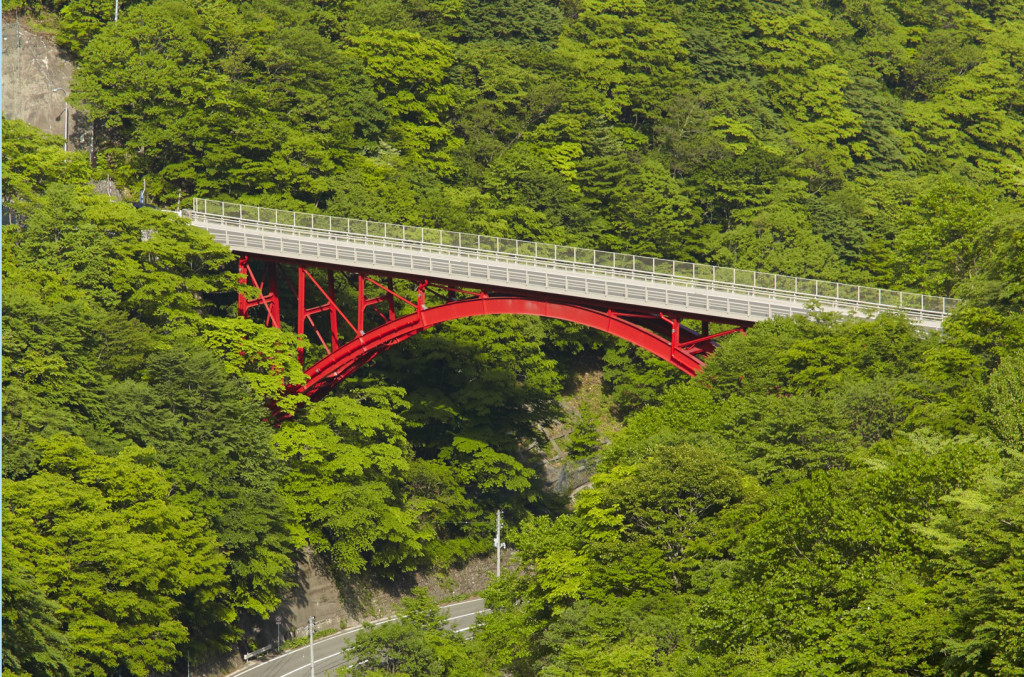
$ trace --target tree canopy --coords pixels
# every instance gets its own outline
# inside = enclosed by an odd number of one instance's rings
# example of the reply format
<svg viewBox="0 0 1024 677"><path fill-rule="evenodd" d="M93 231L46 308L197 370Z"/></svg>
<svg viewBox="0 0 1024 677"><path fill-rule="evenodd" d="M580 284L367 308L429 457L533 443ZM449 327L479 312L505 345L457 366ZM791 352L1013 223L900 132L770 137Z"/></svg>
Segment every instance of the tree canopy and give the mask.
<svg viewBox="0 0 1024 677"><path fill-rule="evenodd" d="M35 17L76 62L70 100L96 126L95 160L17 121L3 120L3 278L4 672L16 675L159 675L241 645L244 629L276 608L304 547L318 552L339 581L451 566L490 551L492 511L504 509L517 564L487 589L491 613L468 640L446 631L430 601L417 595L396 625L369 630L356 641L357 674L656 675L1023 675L1024 447L1024 133L1024 5L1020 0L887 2L442 0L124 0L118 7L94 0L4 0L4 11ZM232 253L173 213L135 207L93 189L108 176L122 193L175 209L197 196L868 284L965 299L939 333L923 334L897 315L865 320L824 314L762 323L723 341L695 380L606 336L533 317L487 317L452 322L402 343L315 405L287 388L305 378L296 351L319 354L286 313L282 330L237 317L238 274ZM541 479L546 425L568 425L568 452L597 466L590 487L569 498L553 496ZM587 406L570 413L559 404L585 370L599 371L612 435ZM292 417L275 421L268 400Z"/></svg>

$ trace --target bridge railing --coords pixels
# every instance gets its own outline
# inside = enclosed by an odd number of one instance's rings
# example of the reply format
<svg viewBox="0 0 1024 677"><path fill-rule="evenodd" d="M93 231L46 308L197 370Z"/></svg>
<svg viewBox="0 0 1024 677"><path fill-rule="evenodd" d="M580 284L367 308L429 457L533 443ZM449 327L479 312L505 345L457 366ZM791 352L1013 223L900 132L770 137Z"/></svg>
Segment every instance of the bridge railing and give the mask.
<svg viewBox="0 0 1024 677"><path fill-rule="evenodd" d="M194 198L195 215L250 229L292 233L315 238L346 239L421 251L433 251L465 257L536 265L620 277L689 285L729 292L806 301L870 312L895 310L926 319L941 320L960 303L957 299L718 266L529 241L413 226L275 209L200 198Z"/></svg>

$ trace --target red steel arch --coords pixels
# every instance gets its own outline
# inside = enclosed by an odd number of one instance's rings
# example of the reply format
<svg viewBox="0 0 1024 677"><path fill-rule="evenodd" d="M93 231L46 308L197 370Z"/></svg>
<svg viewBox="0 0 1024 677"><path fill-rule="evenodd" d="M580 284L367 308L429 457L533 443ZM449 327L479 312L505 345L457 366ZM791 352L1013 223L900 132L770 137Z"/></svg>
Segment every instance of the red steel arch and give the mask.
<svg viewBox="0 0 1024 677"><path fill-rule="evenodd" d="M674 347L671 341L614 314L572 304L527 298L505 297L484 297L451 302L392 320L341 346L307 370L309 381L296 391L315 397L350 375L361 366L383 351L433 326L452 320L476 316L506 314L531 315L572 322L603 331L630 342L671 363L689 375L694 375L704 364L697 356L705 350L698 345L706 342L705 338Z"/></svg>
<svg viewBox="0 0 1024 677"><path fill-rule="evenodd" d="M319 400L337 384L385 350L433 326L453 320L476 316L509 314L530 315L571 322L600 330L629 342L663 359L689 375L694 375L704 366L701 357L714 349L714 339L744 328L740 327L708 336L706 323L703 336L680 325L680 318L658 313L640 312L635 308L584 305L557 298L541 298L505 291L469 290L423 279L417 285L418 298L414 301L395 293L391 279L383 284L362 273L354 274L358 292L355 322L339 309L334 299L334 271L328 270L326 290L305 267L298 267L297 297L297 333L307 334L307 323L328 354L305 370L308 380L302 386L293 386L291 390ZM274 261L267 261L263 281L258 281L248 257L241 257L239 266L241 282L257 287L259 292L255 300L239 293L239 315L246 316L257 307L265 311L267 326L281 327L278 273ZM321 313L329 314L328 341L313 322L313 316ZM351 329L355 337L344 343L338 339L339 319ZM310 282L323 298L317 306L306 305ZM371 329L366 329L365 318L368 310L375 311L382 323ZM407 314L396 313L396 301L413 310ZM380 291L376 297L366 293L375 287ZM431 307L427 302L435 299L441 302ZM387 305L385 310L377 309L378 304Z"/></svg>

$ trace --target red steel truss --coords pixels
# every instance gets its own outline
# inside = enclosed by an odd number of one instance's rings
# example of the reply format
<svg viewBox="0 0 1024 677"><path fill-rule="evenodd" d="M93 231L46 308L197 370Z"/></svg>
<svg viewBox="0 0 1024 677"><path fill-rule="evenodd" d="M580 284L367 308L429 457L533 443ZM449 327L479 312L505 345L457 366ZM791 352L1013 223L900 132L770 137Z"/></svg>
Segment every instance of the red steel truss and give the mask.
<svg viewBox="0 0 1024 677"><path fill-rule="evenodd" d="M335 293L335 270L326 268L326 285L321 285L309 267L297 267L297 286L292 288L296 301L296 332L317 339L327 355L305 369L308 382L293 389L316 400L326 395L333 387L382 352L432 326L456 319L484 315L512 314L531 315L567 321L598 329L637 345L693 376L703 367L702 357L715 349L715 339L745 329L745 325L708 335L708 320L702 318L702 332L698 334L680 323L682 319L693 319L627 306L581 304L576 300L536 296L505 290L468 289L441 281L415 280L415 299L398 294L391 278L361 271L341 273L356 287L356 311L351 317L338 306ZM254 299L239 293L239 315L249 317L251 311L262 310L266 325L281 328L281 297L279 291L279 263L261 258L262 277L257 276L251 264L256 257L244 256L239 261L240 282L258 289ZM326 316L317 326L314 316ZM299 358L305 367L305 357L300 350Z"/></svg>

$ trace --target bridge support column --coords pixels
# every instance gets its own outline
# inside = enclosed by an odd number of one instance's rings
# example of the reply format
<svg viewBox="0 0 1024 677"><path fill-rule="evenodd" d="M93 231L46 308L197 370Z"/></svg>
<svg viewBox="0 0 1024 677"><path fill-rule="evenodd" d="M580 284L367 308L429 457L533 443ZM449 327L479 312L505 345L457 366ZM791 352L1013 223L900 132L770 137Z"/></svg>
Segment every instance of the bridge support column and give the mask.
<svg viewBox="0 0 1024 677"><path fill-rule="evenodd" d="M335 295L334 274L331 270L327 270L327 290L323 288L308 268L298 267L297 308L297 333L305 336L307 322L320 342L329 353L337 350L340 344L338 330L338 315L347 320L336 304ZM328 313L330 330L330 348L313 320L313 316L323 312ZM323 303L312 307L307 304L307 281L311 282L324 299ZM299 357L301 363L303 358L303 352L300 348Z"/></svg>
<svg viewBox="0 0 1024 677"><path fill-rule="evenodd" d="M365 278L361 273L358 276L357 326L357 335L362 337L365 333L365 311L367 307L365 291Z"/></svg>
<svg viewBox="0 0 1024 677"><path fill-rule="evenodd" d="M332 352L337 350L339 346L338 333L338 324L337 319L338 313L334 312L330 312L330 327L332 343ZM329 295L328 300L332 306L336 307L334 272L329 269L327 273L328 289Z"/></svg>
<svg viewBox="0 0 1024 677"><path fill-rule="evenodd" d="M280 300L278 290L277 265L270 261L265 262L265 280L258 281L250 264L249 257L244 256L239 259L239 283L256 287L259 291L259 295L251 301L240 291L238 299L239 315L247 318L251 309L260 307L265 309L267 313L265 324L277 328L281 328L280 317Z"/></svg>
<svg viewBox="0 0 1024 677"><path fill-rule="evenodd" d="M305 292L306 270L303 266L298 268L297 291L297 332L300 336L305 334L305 327L307 316L305 301ZM298 360L300 364L304 366L305 348L298 347Z"/></svg>
<svg viewBox="0 0 1024 677"><path fill-rule="evenodd" d="M680 322L678 318L668 316L661 312L660 317L670 324L670 343L672 354L674 354L678 349L680 341Z"/></svg>

